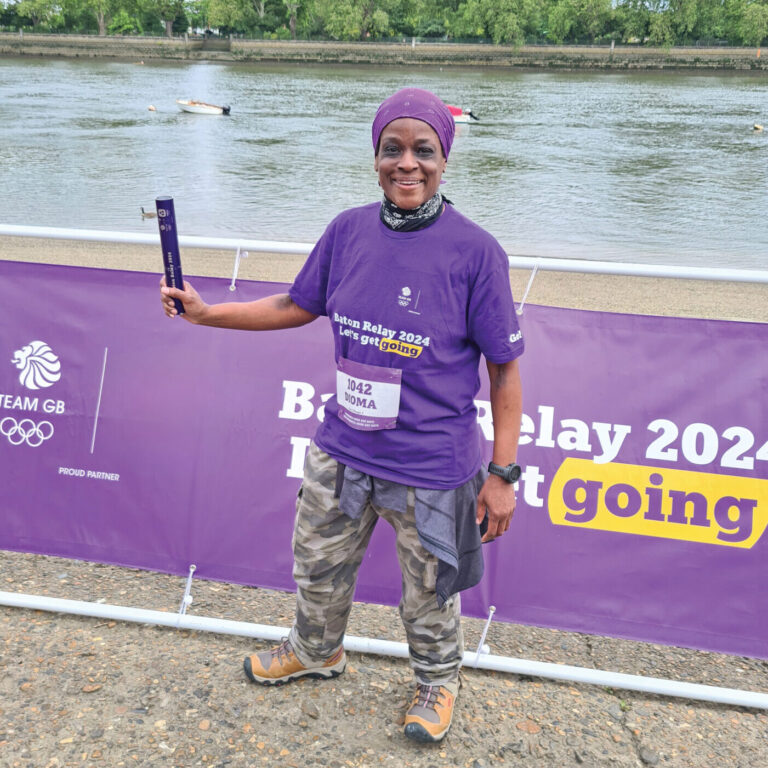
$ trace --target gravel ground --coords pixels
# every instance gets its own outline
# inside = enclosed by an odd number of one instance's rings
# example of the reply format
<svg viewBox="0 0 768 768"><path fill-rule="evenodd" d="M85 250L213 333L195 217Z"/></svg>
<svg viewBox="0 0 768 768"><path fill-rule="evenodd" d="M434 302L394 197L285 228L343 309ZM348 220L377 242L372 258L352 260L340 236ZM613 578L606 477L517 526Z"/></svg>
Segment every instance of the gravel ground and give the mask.
<svg viewBox="0 0 768 768"><path fill-rule="evenodd" d="M351 653L346 674L333 681L304 680L279 688L264 688L248 683L242 671L242 657L269 644L247 638L0 606L0 765L5 767L122 766L319 766L330 768L388 766L489 768L496 765L587 766L673 766L747 768L768 765L768 715L762 711L465 668L452 731L440 745L415 745L401 736L401 722L414 686L406 660ZM768 662L758 660L494 622L487 638L495 654L758 691L768 690ZM185 579L156 573L24 553L0 552L1 590L176 612L183 594ZM194 581L191 614L289 627L293 611L293 595L217 582ZM348 634L405 641L395 608L355 604ZM484 622L465 618L467 649L476 648Z"/></svg>

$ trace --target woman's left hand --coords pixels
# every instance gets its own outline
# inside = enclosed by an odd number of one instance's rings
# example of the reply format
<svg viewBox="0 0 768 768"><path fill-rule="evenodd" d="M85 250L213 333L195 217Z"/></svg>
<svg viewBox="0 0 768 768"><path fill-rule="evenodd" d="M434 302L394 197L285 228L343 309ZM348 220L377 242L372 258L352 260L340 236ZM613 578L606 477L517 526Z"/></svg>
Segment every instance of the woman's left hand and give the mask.
<svg viewBox="0 0 768 768"><path fill-rule="evenodd" d="M477 524L480 525L487 513L488 521L488 528L482 539L483 543L490 542L504 534L509 528L516 504L516 499L514 485L495 475L489 475L482 487L478 496L477 507Z"/></svg>

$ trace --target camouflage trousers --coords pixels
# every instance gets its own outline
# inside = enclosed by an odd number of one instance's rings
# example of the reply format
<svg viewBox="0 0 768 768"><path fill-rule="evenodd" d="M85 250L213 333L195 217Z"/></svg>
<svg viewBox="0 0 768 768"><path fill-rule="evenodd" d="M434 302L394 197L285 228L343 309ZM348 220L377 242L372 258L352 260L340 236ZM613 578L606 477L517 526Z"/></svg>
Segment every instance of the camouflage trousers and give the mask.
<svg viewBox="0 0 768 768"><path fill-rule="evenodd" d="M369 501L359 519L350 518L339 510L339 499L334 497L338 463L312 443L305 463L303 484L299 493L293 539L294 565L293 575L297 585L297 606L295 622L289 639L299 660L305 663L328 659L341 646L352 604L358 571L375 525L381 516L395 529L397 553L402 575L402 594L399 609L408 642L411 666L418 681L427 684L442 684L456 680L463 655L463 638L460 621L460 597L456 593L439 609L435 589L439 560L424 549L418 538L415 520L413 490L408 488L407 507L405 514L375 506Z"/></svg>

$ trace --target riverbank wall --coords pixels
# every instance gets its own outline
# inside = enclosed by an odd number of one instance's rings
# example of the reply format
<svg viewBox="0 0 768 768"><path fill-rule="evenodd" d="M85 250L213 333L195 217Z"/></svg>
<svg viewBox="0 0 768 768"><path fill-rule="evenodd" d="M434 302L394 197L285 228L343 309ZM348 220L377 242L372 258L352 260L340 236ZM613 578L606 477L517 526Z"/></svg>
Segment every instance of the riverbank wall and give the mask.
<svg viewBox="0 0 768 768"><path fill-rule="evenodd" d="M432 43L412 41L397 43L355 43L227 39L221 40L205 40L193 38L110 37L0 33L0 56L21 56L142 60L163 59L210 61L321 64L453 66L559 70L593 70L620 71L633 70L768 71L768 54L762 58L760 48L654 48L634 46L499 46L487 44Z"/></svg>

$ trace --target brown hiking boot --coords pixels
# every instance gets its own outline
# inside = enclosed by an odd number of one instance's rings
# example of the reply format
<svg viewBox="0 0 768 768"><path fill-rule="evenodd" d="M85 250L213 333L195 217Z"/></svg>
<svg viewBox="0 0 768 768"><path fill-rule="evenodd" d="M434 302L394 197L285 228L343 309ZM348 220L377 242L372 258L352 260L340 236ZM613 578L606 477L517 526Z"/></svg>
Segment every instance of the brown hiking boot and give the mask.
<svg viewBox="0 0 768 768"><path fill-rule="evenodd" d="M458 685L456 681L442 685L434 685L418 684L412 704L405 717L405 722L404 732L407 737L420 742L437 742L443 740L451 725L455 701L458 694Z"/></svg>
<svg viewBox="0 0 768 768"><path fill-rule="evenodd" d="M253 682L265 685L281 685L303 677L326 679L338 677L344 670L346 665L346 656L342 646L328 661L314 663L307 667L298 660L288 638L279 645L269 650L246 657L244 661L244 670L249 679Z"/></svg>

